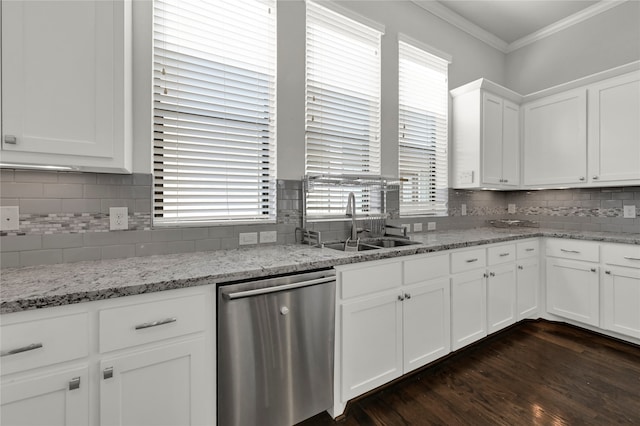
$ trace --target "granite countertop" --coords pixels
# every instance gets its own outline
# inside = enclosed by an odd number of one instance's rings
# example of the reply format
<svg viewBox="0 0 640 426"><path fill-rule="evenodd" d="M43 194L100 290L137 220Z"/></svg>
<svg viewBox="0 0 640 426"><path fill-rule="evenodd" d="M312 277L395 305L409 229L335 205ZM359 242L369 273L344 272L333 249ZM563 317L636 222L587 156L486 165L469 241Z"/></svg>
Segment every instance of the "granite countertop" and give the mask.
<svg viewBox="0 0 640 426"><path fill-rule="evenodd" d="M476 228L472 229L433 232L411 235L411 239L422 244L360 252L343 252L327 248L320 249L303 245L279 245L171 255L163 255L123 259L3 269L0 273L0 314L159 291L295 272L359 262L487 244L539 236L634 244L640 244L640 234L617 234L598 232L561 231L532 228Z"/></svg>

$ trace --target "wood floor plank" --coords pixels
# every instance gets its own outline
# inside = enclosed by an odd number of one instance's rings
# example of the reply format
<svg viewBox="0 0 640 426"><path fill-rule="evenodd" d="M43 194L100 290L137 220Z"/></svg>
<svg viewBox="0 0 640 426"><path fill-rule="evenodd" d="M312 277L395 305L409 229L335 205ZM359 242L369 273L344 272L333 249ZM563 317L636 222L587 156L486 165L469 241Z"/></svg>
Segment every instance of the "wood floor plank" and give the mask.
<svg viewBox="0 0 640 426"><path fill-rule="evenodd" d="M540 320L524 322L447 357L406 378L349 403L345 417L336 422L325 412L302 423L298 426L326 426L331 425L354 426L500 425L604 425L617 424L640 425L640 347L603 336L569 325Z"/></svg>

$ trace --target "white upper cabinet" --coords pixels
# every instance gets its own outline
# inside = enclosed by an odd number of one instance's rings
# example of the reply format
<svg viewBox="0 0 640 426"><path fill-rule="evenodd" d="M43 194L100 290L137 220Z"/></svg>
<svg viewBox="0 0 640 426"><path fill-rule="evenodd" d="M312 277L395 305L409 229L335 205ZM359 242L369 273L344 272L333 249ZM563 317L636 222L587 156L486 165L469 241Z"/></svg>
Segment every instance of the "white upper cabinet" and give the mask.
<svg viewBox="0 0 640 426"><path fill-rule="evenodd" d="M586 115L587 105L586 89L582 88L539 99L523 106L524 116L523 163L523 184L527 186L546 185L569 185L574 186L586 183L587 135L587 119Z"/></svg>
<svg viewBox="0 0 640 426"><path fill-rule="evenodd" d="M604 81L589 88L588 94L589 112L588 116L589 126L588 142L589 150L589 182L595 184L618 184L622 185L630 183L636 184L640 183L640 72L635 72Z"/></svg>
<svg viewBox="0 0 640 426"><path fill-rule="evenodd" d="M131 2L126 0L100 1L54 1L11 1L2 3L2 163L32 165L65 166L80 170L107 172L131 172L132 151L131 144Z"/></svg>
<svg viewBox="0 0 640 426"><path fill-rule="evenodd" d="M453 101L453 135L454 155L452 180L455 188L477 188L512 189L519 187L519 108L518 104L520 96L485 79L481 79L452 91Z"/></svg>

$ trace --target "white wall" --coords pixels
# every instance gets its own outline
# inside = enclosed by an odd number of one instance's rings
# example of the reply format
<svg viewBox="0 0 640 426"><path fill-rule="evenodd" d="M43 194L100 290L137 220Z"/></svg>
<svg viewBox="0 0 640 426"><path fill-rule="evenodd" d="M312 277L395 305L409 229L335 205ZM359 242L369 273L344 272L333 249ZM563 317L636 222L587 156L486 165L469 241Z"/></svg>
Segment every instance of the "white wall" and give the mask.
<svg viewBox="0 0 640 426"><path fill-rule="evenodd" d="M359 0L339 2L341 6L348 8L363 16L387 26L382 42L382 175L397 175L397 124L398 120L397 101L398 97L397 68L397 35L400 31L413 38L451 55L453 59L450 69L449 87L453 88L482 77L488 78L498 83L504 83L505 55L431 14L408 0ZM299 179L304 175L305 37L305 5L303 0L278 0L278 60L277 105L278 179ZM134 173L151 173L151 89L151 37L150 30L152 9L150 0L134 1Z"/></svg>
<svg viewBox="0 0 640 426"><path fill-rule="evenodd" d="M524 95L635 61L640 60L640 1L631 0L578 24L510 53L506 56L505 69L506 86L515 91Z"/></svg>

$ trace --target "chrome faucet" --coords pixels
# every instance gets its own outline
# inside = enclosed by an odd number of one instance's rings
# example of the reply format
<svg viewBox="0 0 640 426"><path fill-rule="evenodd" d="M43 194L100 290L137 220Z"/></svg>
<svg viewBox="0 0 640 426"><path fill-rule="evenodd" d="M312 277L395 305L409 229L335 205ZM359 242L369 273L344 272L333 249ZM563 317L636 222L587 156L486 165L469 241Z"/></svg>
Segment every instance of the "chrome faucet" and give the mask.
<svg viewBox="0 0 640 426"><path fill-rule="evenodd" d="M353 192L350 192L348 196L348 200L346 208L346 216L351 217L352 221L351 234L351 240L356 242L358 238L357 235L356 212L356 207L355 196Z"/></svg>

